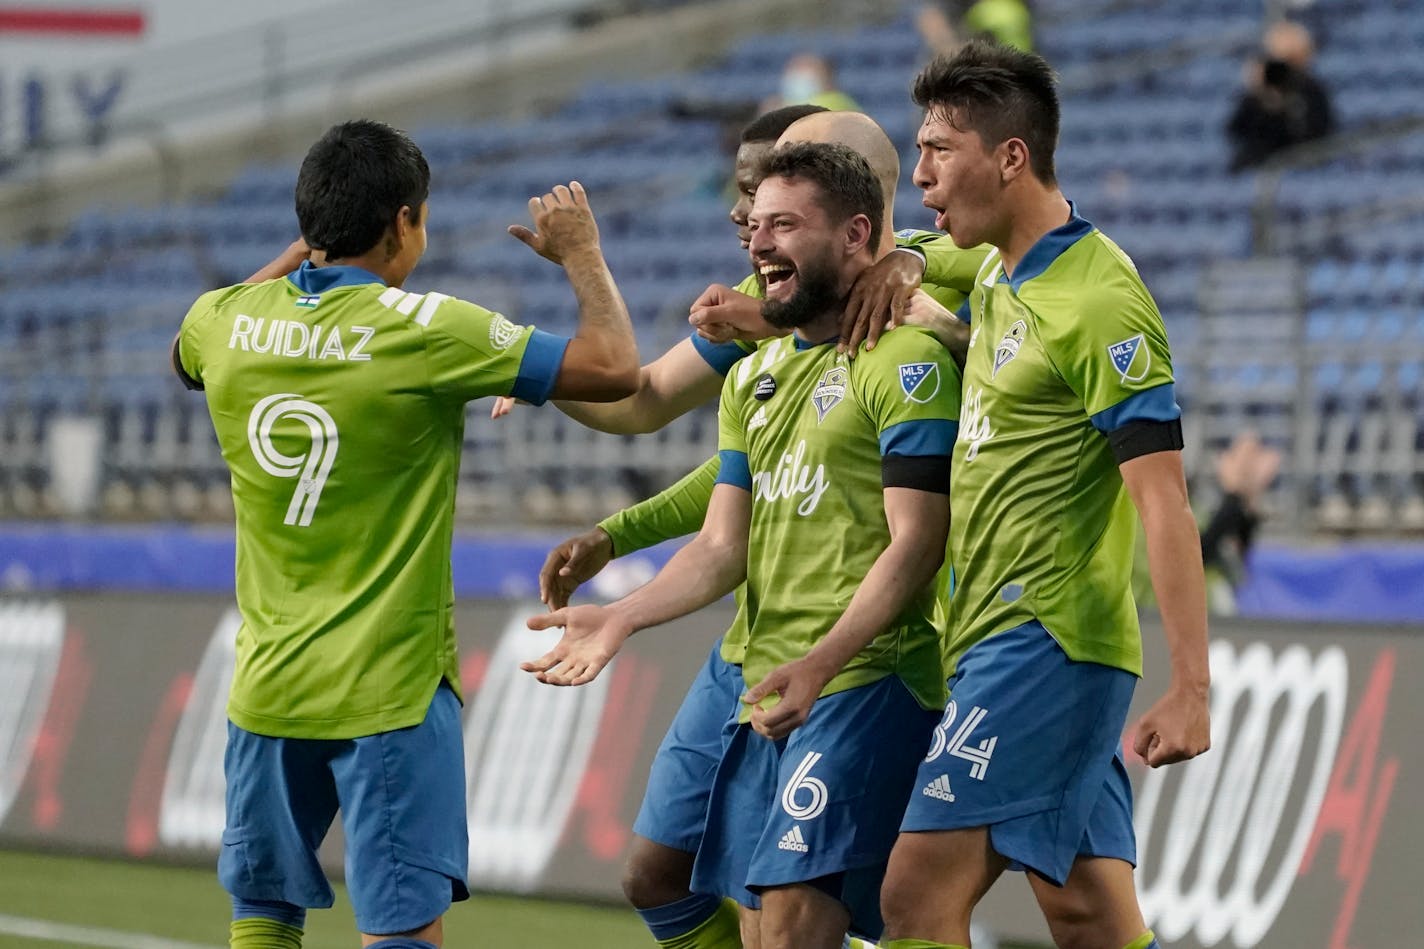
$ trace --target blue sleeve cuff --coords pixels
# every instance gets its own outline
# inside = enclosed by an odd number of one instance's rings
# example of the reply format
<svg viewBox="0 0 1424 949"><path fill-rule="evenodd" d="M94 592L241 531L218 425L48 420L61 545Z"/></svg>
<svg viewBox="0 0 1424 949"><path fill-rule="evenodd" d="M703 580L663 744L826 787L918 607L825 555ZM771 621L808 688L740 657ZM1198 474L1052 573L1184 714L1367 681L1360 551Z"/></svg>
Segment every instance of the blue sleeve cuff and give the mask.
<svg viewBox="0 0 1424 949"><path fill-rule="evenodd" d="M751 351L737 341L718 343L710 342L695 332L691 336L695 349L718 374L725 377L736 362L748 355Z"/></svg>
<svg viewBox="0 0 1424 949"><path fill-rule="evenodd" d="M879 434L881 456L897 455L911 457L951 455L959 427L958 421L939 419L926 419L902 422L891 426Z"/></svg>
<svg viewBox="0 0 1424 949"><path fill-rule="evenodd" d="M1155 387L1137 392L1121 402L1092 415L1091 419L1095 427L1105 434L1116 430L1129 423L1141 421L1158 422L1168 422L1181 418L1181 410L1175 399L1174 383L1169 382Z"/></svg>
<svg viewBox="0 0 1424 949"><path fill-rule="evenodd" d="M542 405L548 399L557 380L569 338L534 329L527 343L511 393L513 397L535 405Z"/></svg>
<svg viewBox="0 0 1424 949"><path fill-rule="evenodd" d="M750 492L752 487L752 482L746 453L734 450L725 449L718 452L719 468L715 484L728 484Z"/></svg>
<svg viewBox="0 0 1424 949"><path fill-rule="evenodd" d="M956 317L966 324L972 324L972 309L970 305L970 301L967 296L955 312Z"/></svg>

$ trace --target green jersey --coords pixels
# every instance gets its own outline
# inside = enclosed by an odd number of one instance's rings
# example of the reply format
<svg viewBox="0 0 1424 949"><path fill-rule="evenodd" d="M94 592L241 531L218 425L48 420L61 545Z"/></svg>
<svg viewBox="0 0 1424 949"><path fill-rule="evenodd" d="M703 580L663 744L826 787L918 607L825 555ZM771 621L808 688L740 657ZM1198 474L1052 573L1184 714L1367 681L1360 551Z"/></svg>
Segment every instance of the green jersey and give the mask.
<svg viewBox="0 0 1424 949"><path fill-rule="evenodd" d="M1075 213L1070 222L1037 241L1008 279L997 254L990 258L971 302L974 328L965 365L962 428L955 450L950 555L956 574L947 657L949 669L964 651L991 635L1037 618L1071 657L1141 673L1141 642L1130 586L1137 519L1118 469L1108 436L1132 423L1172 421L1181 415L1175 401L1170 352L1161 316L1130 260L1114 243Z"/></svg>
<svg viewBox="0 0 1424 949"><path fill-rule="evenodd" d="M882 488L883 458L891 456L948 458L957 428L960 397L959 372L946 350L925 330L911 326L882 337L881 344L851 362L828 343L808 347L789 337L784 343L797 351L766 367L754 366L727 376L721 401L718 482L737 486L752 493L746 596L749 631L743 665L746 683L754 685L776 666L806 655L843 614L864 577L890 542ZM830 681L823 695L867 684L898 674L924 708L942 707L944 686L933 584L927 584L898 617Z"/></svg>
<svg viewBox="0 0 1424 949"><path fill-rule="evenodd" d="M421 722L442 678L459 691L450 560L454 491L462 444L466 401L498 393L542 403L552 389L568 340L515 324L478 306L437 293L418 294L384 286L374 275L355 267L314 268L306 264L288 278L214 291L200 297L185 318L174 349L177 366L193 385L202 387L231 478L236 520L236 594L242 618L228 712L235 725L258 734L300 738L351 738L402 728Z"/></svg>
<svg viewBox="0 0 1424 949"><path fill-rule="evenodd" d="M598 524L612 539L615 556L622 556L699 530L704 519L718 467L715 457L661 493L608 518ZM946 235L906 228L895 234L896 246L913 251L925 260L925 282L921 287L949 310L961 312L989 249L986 245L966 250L958 248ZM694 333L691 338L696 349L714 370L725 376L751 353L762 350L765 357L771 339L754 345L743 341L714 344ZM747 632L740 588L737 595L739 610L723 641L721 653L725 661L740 664L744 655ZM759 298L763 294L755 275L748 275L735 289L739 292ZM772 348L770 354L778 358L788 351ZM947 569L941 583L942 592L947 582Z"/></svg>

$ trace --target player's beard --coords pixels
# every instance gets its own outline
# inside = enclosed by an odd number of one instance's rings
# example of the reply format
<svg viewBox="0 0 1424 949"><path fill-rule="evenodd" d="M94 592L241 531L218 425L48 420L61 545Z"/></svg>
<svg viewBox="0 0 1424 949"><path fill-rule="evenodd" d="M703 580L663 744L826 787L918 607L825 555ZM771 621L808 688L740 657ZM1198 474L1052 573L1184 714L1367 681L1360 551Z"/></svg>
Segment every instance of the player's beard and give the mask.
<svg viewBox="0 0 1424 949"><path fill-rule="evenodd" d="M821 317L841 304L841 298L837 290L838 276L829 260L821 259L797 268L797 289L790 299L782 301L768 299L762 303L762 315L768 324L780 329L791 330L805 325Z"/></svg>

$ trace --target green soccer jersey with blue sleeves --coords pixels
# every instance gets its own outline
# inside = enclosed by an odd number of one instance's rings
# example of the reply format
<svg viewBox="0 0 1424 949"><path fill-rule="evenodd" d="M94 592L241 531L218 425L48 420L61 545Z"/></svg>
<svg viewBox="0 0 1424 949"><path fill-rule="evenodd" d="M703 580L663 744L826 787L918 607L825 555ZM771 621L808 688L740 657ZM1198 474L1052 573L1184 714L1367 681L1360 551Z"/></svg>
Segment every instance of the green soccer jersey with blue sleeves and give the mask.
<svg viewBox="0 0 1424 949"><path fill-rule="evenodd" d="M718 467L715 458L662 493L599 523L612 539L618 557L695 531L701 527ZM925 261L925 282L921 287L949 310L966 315L964 308L977 274L989 251L988 247L958 249L946 235L906 228L895 234L896 246L916 251ZM779 358L789 351L773 345L777 340L764 340L756 344L744 341L713 343L693 332L690 338L698 352L713 370L725 376L752 353ZM745 653L746 634L745 612L739 591L737 615L723 640L722 657L729 662L740 665ZM745 278L733 289L756 298L763 295L755 274Z"/></svg>
<svg viewBox="0 0 1424 949"><path fill-rule="evenodd" d="M719 416L719 481L752 493L746 592L748 634L743 664L745 682L755 684L778 665L805 656L841 616L872 565L890 542L882 489L882 458L889 455L948 458L958 426L960 391L958 367L931 334L917 327L906 327L884 336L877 348L849 361L830 342L809 346L791 337L785 341L797 350L769 367L731 373L725 381ZM926 585L897 618L831 680L823 695L868 684L897 674L924 708L943 707L944 687L933 583Z"/></svg>
<svg viewBox="0 0 1424 949"><path fill-rule="evenodd" d="M175 359L182 373L202 388L231 478L236 520L236 591L242 622L227 714L242 729L276 737L342 739L389 731L420 723L442 678L459 691L450 559L454 497L467 401L486 395L511 395L538 404L549 398L568 340L510 322L501 315L440 293L407 293L358 268L303 266L287 278L211 291L194 302L175 343Z"/></svg>
<svg viewBox="0 0 1424 949"><path fill-rule="evenodd" d="M960 655L985 638L1036 618L1074 660L1097 662L1141 675L1141 641L1131 582L1137 519L1107 436L1134 422L1169 422L1178 418L1169 345L1161 315L1128 256L1074 210L1068 223L1039 239L1008 278L997 254L989 257L970 302L974 326L966 362L960 435L954 454L950 556L956 574L946 659L950 672Z"/></svg>

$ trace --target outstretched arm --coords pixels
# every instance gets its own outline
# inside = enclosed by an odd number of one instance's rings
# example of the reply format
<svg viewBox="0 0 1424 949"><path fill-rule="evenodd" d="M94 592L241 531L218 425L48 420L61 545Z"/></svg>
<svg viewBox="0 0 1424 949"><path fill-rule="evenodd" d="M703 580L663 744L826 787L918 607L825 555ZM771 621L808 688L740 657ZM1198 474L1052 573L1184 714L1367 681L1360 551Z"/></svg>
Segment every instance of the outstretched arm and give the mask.
<svg viewBox="0 0 1424 949"><path fill-rule="evenodd" d="M589 428L615 434L643 434L657 431L697 406L711 401L721 389L723 378L697 351L690 339L684 339L653 362L639 368L636 388L631 395L613 402L600 403L560 400L553 403L565 414Z"/></svg>
<svg viewBox="0 0 1424 949"><path fill-rule="evenodd" d="M546 259L563 266L579 305L579 325L566 350L552 392L553 398L611 401L629 396L637 387L639 366L636 343L627 309L602 254L597 225L583 187L576 180L528 203L534 229L512 224L508 232Z"/></svg>
<svg viewBox="0 0 1424 949"><path fill-rule="evenodd" d="M665 541L697 532L704 523L720 464L719 458L715 456L662 492L605 519L591 530L566 540L551 551L540 573L540 599L553 610L567 606L569 597L580 585L599 573L611 559L629 554Z"/></svg>
<svg viewBox="0 0 1424 949"><path fill-rule="evenodd" d="M714 489L705 526L695 539L676 553L651 582L609 606L583 605L529 617L527 624L531 629L565 628L560 641L545 655L520 666L548 685L581 685L593 680L634 632L678 618L709 604L734 590L745 578L747 542L751 507L751 494L740 487L723 484Z"/></svg>

